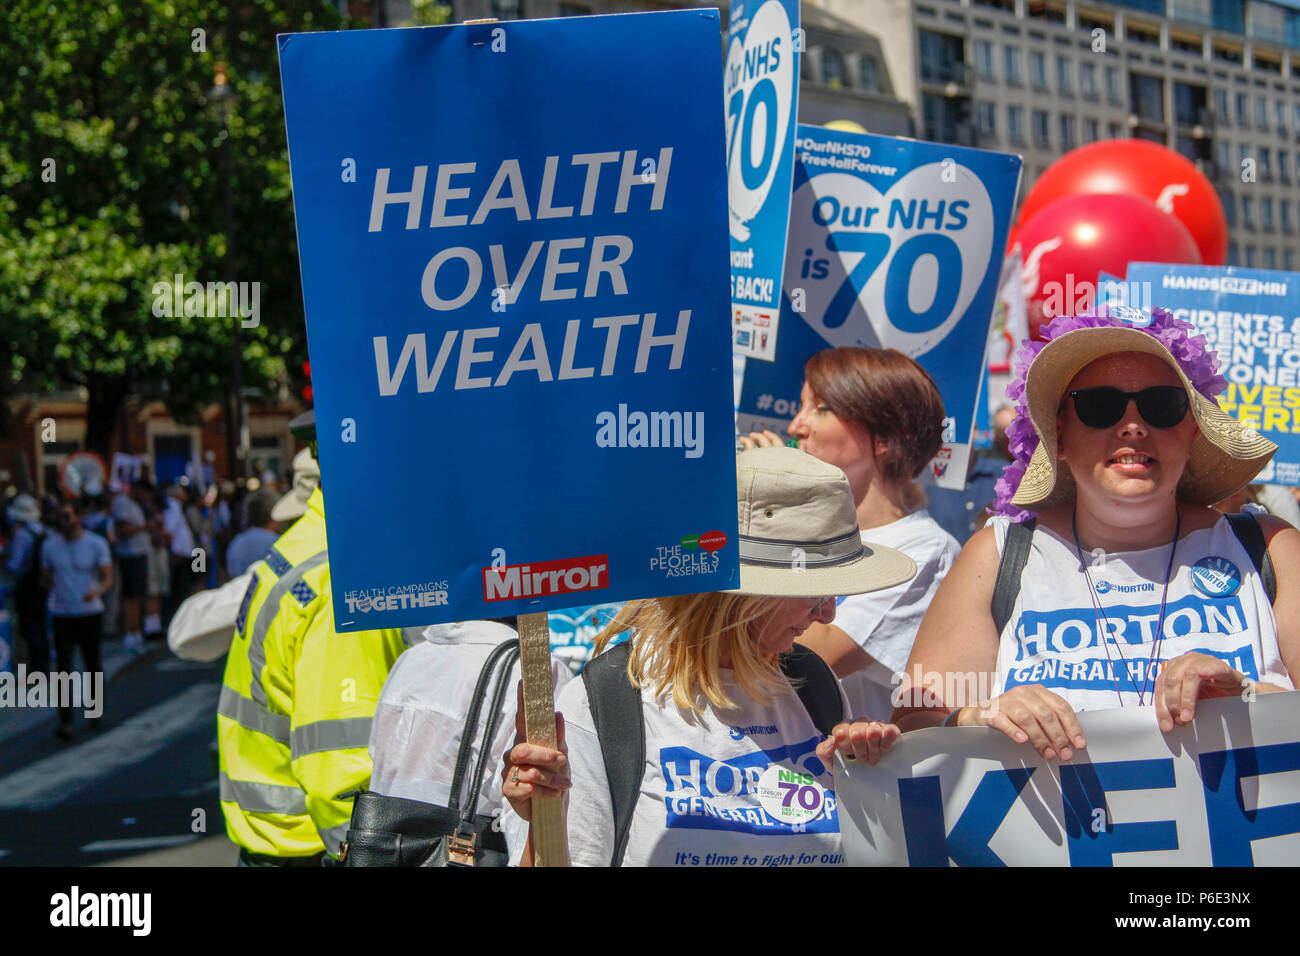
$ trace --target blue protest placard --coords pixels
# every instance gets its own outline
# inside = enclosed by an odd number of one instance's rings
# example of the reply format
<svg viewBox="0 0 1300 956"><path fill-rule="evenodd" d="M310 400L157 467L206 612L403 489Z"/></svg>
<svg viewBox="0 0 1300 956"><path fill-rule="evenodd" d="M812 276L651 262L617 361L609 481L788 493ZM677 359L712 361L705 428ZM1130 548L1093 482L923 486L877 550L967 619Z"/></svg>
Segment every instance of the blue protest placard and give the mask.
<svg viewBox="0 0 1300 956"><path fill-rule="evenodd" d="M926 474L941 487L961 487L965 483L979 385L1021 161L1018 156L890 137L848 133L799 124L779 339L774 363L746 363L737 417L740 433L767 428L782 433L797 411L804 361L822 348L845 346L899 349L922 365L937 384L947 413L942 447Z"/></svg>
<svg viewBox="0 0 1300 956"><path fill-rule="evenodd" d="M337 626L341 630L418 625L636 598L733 588L738 581L729 334L722 316L728 305L724 130L716 98L723 79L717 10L282 36L281 62Z"/></svg>
<svg viewBox="0 0 1300 956"><path fill-rule="evenodd" d="M771 361L774 357L789 213L799 79L800 27L799 0L735 0L730 7L724 87L726 121L731 265L733 345L739 354Z"/></svg>
<svg viewBox="0 0 1300 956"><path fill-rule="evenodd" d="M1223 410L1239 420L1251 422L1264 437L1277 443L1280 449L1258 477L1259 482L1300 486L1300 274L1249 268L1130 263L1126 283L1143 302L1171 310L1176 317L1191 321L1220 356L1220 372L1230 384L1218 400Z"/></svg>

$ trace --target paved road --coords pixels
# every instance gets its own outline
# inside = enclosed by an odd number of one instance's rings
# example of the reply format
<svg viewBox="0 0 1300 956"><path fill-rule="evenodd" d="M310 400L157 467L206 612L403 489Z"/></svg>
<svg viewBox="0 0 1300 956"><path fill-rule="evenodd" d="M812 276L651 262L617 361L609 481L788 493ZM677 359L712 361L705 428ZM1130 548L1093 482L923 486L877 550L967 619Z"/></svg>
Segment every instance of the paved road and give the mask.
<svg viewBox="0 0 1300 956"><path fill-rule="evenodd" d="M231 865L237 852L226 839L217 795L216 772L208 749L215 736L215 713L223 663L201 664L178 661L160 646L134 659L109 644L103 730L89 734L80 723L75 741L66 744L52 736L56 721L54 710L0 711L0 865Z"/></svg>

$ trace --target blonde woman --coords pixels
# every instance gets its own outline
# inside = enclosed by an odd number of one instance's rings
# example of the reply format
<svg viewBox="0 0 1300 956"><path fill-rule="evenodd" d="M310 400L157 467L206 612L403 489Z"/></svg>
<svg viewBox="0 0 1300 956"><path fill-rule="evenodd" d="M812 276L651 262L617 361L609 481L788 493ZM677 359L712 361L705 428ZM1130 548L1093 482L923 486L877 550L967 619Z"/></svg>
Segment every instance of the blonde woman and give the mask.
<svg viewBox="0 0 1300 956"><path fill-rule="evenodd" d="M522 743L506 756L504 795L526 819L531 795L567 792L567 825L572 862L579 865L828 865L840 861L840 838L829 759L836 746L874 762L898 733L883 723L840 724L847 706L830 670L794 643L811 624L834 620L835 596L897 585L915 574L915 563L899 552L867 545L860 540L849 483L841 470L791 448L762 448L738 455L741 573L738 591L632 601L597 641L598 658L558 698L568 754ZM609 647L623 633L631 636L625 644Z"/></svg>

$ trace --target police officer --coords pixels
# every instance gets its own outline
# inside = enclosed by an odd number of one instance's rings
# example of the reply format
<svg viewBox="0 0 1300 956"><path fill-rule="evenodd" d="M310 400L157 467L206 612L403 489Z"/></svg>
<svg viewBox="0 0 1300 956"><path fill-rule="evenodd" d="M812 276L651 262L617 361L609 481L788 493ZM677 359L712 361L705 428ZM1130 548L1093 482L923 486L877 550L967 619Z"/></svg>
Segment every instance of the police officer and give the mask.
<svg viewBox="0 0 1300 956"><path fill-rule="evenodd" d="M406 646L401 629L335 633L322 492L319 486L310 496L306 513L281 536L266 558L252 567L252 577L240 606L226 666L218 713L220 799L230 839L241 847L240 865L318 866L324 853L337 855L351 816L351 801L337 795L366 788L372 771L368 748L371 723L385 677ZM289 423L292 433L316 452L314 412L308 412Z"/></svg>

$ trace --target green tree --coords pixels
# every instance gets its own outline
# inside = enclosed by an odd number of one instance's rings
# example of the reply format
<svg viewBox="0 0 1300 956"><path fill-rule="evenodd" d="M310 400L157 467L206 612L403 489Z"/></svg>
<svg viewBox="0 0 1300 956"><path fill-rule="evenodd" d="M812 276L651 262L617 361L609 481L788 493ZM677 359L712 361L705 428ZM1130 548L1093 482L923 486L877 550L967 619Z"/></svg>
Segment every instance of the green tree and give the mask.
<svg viewBox="0 0 1300 956"><path fill-rule="evenodd" d="M180 420L191 419L199 407L228 393L234 318L154 316L154 286L180 272L189 281L241 280L260 283L261 325L241 330L244 385L269 389L298 386L306 348L275 35L279 33L348 27L329 0L132 0L62 3L10 0L0 46L0 244L0 388L45 390L84 386L89 392L86 446L105 455L123 404L130 395L162 398ZM217 63L224 62L236 100L227 108L232 209L237 240L228 265L221 162L222 116L209 98Z"/></svg>

